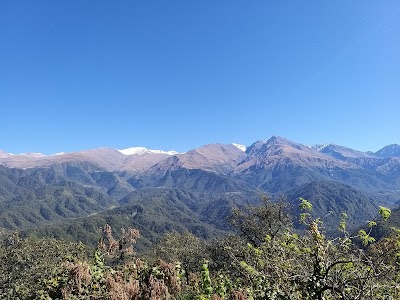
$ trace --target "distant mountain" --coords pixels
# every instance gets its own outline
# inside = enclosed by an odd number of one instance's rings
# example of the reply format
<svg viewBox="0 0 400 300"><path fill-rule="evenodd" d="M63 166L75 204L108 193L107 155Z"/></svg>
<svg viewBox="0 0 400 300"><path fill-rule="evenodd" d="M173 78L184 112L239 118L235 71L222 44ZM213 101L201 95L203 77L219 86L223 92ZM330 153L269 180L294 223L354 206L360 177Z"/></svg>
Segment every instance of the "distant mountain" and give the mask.
<svg viewBox="0 0 400 300"><path fill-rule="evenodd" d="M320 152L341 160L347 160L359 158L374 158L375 156L368 153L355 150L346 147L333 144L327 144L323 145L316 145L311 148L315 149Z"/></svg>
<svg viewBox="0 0 400 300"><path fill-rule="evenodd" d="M238 144L236 143L232 143L232 145L236 147L242 151L245 152L247 148L245 145Z"/></svg>
<svg viewBox="0 0 400 300"><path fill-rule="evenodd" d="M153 150L142 147L132 147L130 148L119 150L118 151L125 155L135 155L154 154L164 154L171 155L180 154L177 152L172 150L168 151L157 150Z"/></svg>
<svg viewBox="0 0 400 300"><path fill-rule="evenodd" d="M146 172L152 167L158 163L170 157L170 154L162 153L153 153L149 153L137 154L132 154L126 157L123 162L121 166L119 166L118 171L121 172L125 172L128 174L141 174Z"/></svg>
<svg viewBox="0 0 400 300"><path fill-rule="evenodd" d="M275 136L267 140L258 141L247 147L239 144L210 144L182 153L134 147L121 150L109 148L102 148L47 156L37 153L15 154L0 150L0 226L12 229L45 227L56 224L71 233L79 228L69 222L78 218L85 229L79 232L88 237L88 231L105 220L114 222L115 226L132 224L139 227L149 235L147 242L151 243L161 233L168 229L190 230L206 237L229 228L224 221L232 207L257 203L263 194L272 195L286 194L294 206L298 201L298 197L308 198L313 202L315 215L324 219L329 230L335 229L339 212L346 211L349 215L349 226L356 226L370 218L378 205L396 207L400 202L400 157L397 153L398 145L390 145L375 153L366 153L338 145L328 144L311 147ZM131 207L143 207L142 219L136 216L136 223L128 223L122 220L130 220Z"/></svg>
<svg viewBox="0 0 400 300"><path fill-rule="evenodd" d="M252 170L263 169L265 170L272 169L279 165L302 166L302 167L317 168L331 169L339 167L342 168L355 168L355 166L341 161L321 153L313 149L301 144L295 143L281 137L273 137L266 141L259 141L248 147L246 151L247 157L239 163L235 169L235 173L245 173L252 172Z"/></svg>
<svg viewBox="0 0 400 300"><path fill-rule="evenodd" d="M396 157L400 157L400 145L396 144L394 144L386 146L375 153L376 156L385 158Z"/></svg>
<svg viewBox="0 0 400 300"><path fill-rule="evenodd" d="M134 173L143 172L160 161L178 152L172 151L151 150L141 147L135 147L122 150L118 150L110 148L101 148L77 152L67 153L62 152L54 155L48 156L36 153L21 154L13 155L4 152L0 153L0 163L8 167L19 168L30 168L47 167L64 163L90 163L95 166L100 170L113 171L128 171Z"/></svg>
<svg viewBox="0 0 400 300"><path fill-rule="evenodd" d="M343 182L348 182L349 178L355 186L364 189L368 185L376 186L378 190L381 184L386 185L380 180L375 178L374 175L369 175L366 170L351 162L346 161L333 157L315 149L288 140L280 137L273 137L266 141L259 141L248 147L246 151L247 157L238 164L234 171L237 177L266 191L274 193L279 192L286 192L290 189L317 180L335 180Z"/></svg>
<svg viewBox="0 0 400 300"><path fill-rule="evenodd" d="M380 173L386 174L398 180L400 175L400 157L393 157L391 158L390 158L383 160L383 163L377 167L376 171Z"/></svg>
<svg viewBox="0 0 400 300"><path fill-rule="evenodd" d="M178 170L182 168L191 169L199 169L225 174L227 174L233 171L238 163L240 161L246 157L245 152L237 146L220 144L210 144L194 149L182 154L175 155L164 160L149 169L149 173L154 174L164 174L168 171Z"/></svg>
<svg viewBox="0 0 400 300"><path fill-rule="evenodd" d="M341 146L330 144L326 145L319 145L312 147L323 153L343 161L349 162L358 166L366 170L372 171L390 176L394 175L399 174L400 166L400 156L396 158L396 150L398 145L390 145L382 149L375 153L369 152L362 152Z"/></svg>
<svg viewBox="0 0 400 300"><path fill-rule="evenodd" d="M101 148L97 149L72 153L68 153L46 156L42 154L28 155L24 154L10 155L7 157L1 158L0 162L8 167L19 168L28 168L47 167L64 163L90 163L94 165L98 168L113 169L113 166L120 164L123 156L124 155L114 149L108 148Z"/></svg>

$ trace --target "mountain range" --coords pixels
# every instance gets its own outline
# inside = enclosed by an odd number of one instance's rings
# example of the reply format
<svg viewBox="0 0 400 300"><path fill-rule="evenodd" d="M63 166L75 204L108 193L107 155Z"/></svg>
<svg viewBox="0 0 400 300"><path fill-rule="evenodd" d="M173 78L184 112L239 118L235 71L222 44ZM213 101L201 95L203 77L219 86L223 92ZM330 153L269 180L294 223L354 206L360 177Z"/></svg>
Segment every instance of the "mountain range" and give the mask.
<svg viewBox="0 0 400 300"><path fill-rule="evenodd" d="M325 219L328 232L333 230L341 212L348 211L351 226L355 227L374 217L379 205L398 207L400 199L400 145L389 145L374 153L359 151L342 146L331 144L308 146L275 136L267 140L257 141L248 147L237 144L210 144L182 153L171 151L151 150L141 147L137 147L120 150L109 148L101 148L71 153L60 153L48 156L37 153L11 154L0 150L0 228L33 230L38 234L38 227L49 233L49 224L59 224L57 229L68 228L68 221L86 223L90 219L105 220L114 214L125 220L126 226L137 226L148 235L149 243L155 241L158 234L172 229L192 231L203 237L210 237L228 229L224 220L232 207L257 203L263 193L275 198L284 193L295 208L299 197L308 198L314 205L316 215Z"/></svg>

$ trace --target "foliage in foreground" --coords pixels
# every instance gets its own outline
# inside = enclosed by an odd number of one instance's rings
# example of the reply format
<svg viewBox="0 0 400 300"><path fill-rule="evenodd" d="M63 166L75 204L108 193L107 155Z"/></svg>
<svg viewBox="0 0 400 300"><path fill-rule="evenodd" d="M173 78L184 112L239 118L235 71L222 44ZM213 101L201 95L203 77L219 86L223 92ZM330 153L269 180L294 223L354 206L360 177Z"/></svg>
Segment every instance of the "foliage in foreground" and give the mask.
<svg viewBox="0 0 400 300"><path fill-rule="evenodd" d="M48 278L52 278L54 273L58 272L59 266L64 263L75 260L75 261L82 260L86 257L85 249L82 244L76 244L68 243L52 239L22 239L15 234L11 234L0 241L0 299L31 299L34 292L42 288L42 282Z"/></svg>
<svg viewBox="0 0 400 300"><path fill-rule="evenodd" d="M175 232L166 234L154 252L160 259L150 262L137 257L133 247L140 233L133 229L123 230L120 240L114 239L110 227L106 224L98 248L91 258L85 258L80 246L53 241L22 240L14 236L4 241L0 250L2 262L0 285L6 287L0 290L1 299L163 299L207 300L230 299L240 300L254 299L400 299L400 236L395 235L375 243L368 230L362 230L355 236L350 236L347 230L345 213L338 223L342 236L332 239L325 237L320 220L312 220L310 213L312 205L302 198L300 204L302 211L300 218L306 229L303 233L296 232L291 226L284 203L274 203L265 198L263 205L234 212L232 222L238 229L238 235L227 237L207 244L189 233L180 234ZM390 210L382 207L379 212L385 221L390 217ZM364 248L355 247L355 239L361 240ZM376 222L370 222L370 227L374 226Z"/></svg>

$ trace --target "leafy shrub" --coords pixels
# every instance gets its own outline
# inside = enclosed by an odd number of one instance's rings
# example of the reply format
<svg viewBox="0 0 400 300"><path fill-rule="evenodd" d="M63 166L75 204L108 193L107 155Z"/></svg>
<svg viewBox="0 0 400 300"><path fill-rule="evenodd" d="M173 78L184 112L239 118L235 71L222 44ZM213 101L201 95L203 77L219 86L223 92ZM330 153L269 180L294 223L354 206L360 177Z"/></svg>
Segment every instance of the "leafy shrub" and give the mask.
<svg viewBox="0 0 400 300"><path fill-rule="evenodd" d="M16 234L9 234L0 241L0 299L28 299L32 298L34 293L41 290L42 282L56 271L63 262L85 258L85 247L81 244L68 243L48 238L42 239L22 239Z"/></svg>
<svg viewBox="0 0 400 300"><path fill-rule="evenodd" d="M165 235L156 251L163 258L152 263L137 257L133 247L140 234L136 229L123 229L120 239L115 239L110 226L105 226L96 251L88 258L82 245L66 243L49 239L22 239L15 235L9 235L0 243L0 299L61 299L160 300L164 299L197 300L303 299L316 300L351 299L400 299L400 234L398 230L392 237L376 242L370 236L371 230L360 230L358 235L352 237L347 231L347 215L343 213L338 225L342 235L333 239L326 237L322 222L311 218L312 205L306 200L301 198L301 221L306 229L302 232L294 230L281 205L265 200L262 207L251 207L234 213L234 225L238 226L238 234L207 244L188 233L181 234L174 232ZM385 221L390 217L390 211L382 206L379 212ZM361 239L365 248L356 247L355 239ZM370 221L370 228L376 225L376 221ZM263 228L257 228L257 224L262 224Z"/></svg>

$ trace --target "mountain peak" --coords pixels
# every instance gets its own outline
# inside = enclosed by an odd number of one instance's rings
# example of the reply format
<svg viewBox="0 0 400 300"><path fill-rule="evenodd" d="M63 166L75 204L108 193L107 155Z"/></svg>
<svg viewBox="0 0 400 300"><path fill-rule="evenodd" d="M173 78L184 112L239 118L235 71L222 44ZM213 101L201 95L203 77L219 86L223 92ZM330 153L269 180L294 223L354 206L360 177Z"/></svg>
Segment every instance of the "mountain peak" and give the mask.
<svg viewBox="0 0 400 300"><path fill-rule="evenodd" d="M47 156L41 153L32 152L28 152L29 153L10 154L13 155L22 156L32 158L43 158Z"/></svg>
<svg viewBox="0 0 400 300"><path fill-rule="evenodd" d="M332 145L330 144L317 144L311 147L311 148L318 151L321 151L326 148Z"/></svg>
<svg viewBox="0 0 400 300"><path fill-rule="evenodd" d="M376 152L375 155L381 157L385 158L394 157L400 157L400 145L398 144L390 144L392 145L388 145Z"/></svg>
<svg viewBox="0 0 400 300"><path fill-rule="evenodd" d="M270 138L265 142L268 143L278 144L283 143L290 143L290 141L282 137L278 136L271 136L271 138Z"/></svg>
<svg viewBox="0 0 400 300"><path fill-rule="evenodd" d="M60 156L66 154L66 152L59 152L52 155L53 156Z"/></svg>
<svg viewBox="0 0 400 300"><path fill-rule="evenodd" d="M246 146L240 144L234 143L231 144L236 147L242 151L245 152L247 148Z"/></svg>
<svg viewBox="0 0 400 300"><path fill-rule="evenodd" d="M154 154L163 154L172 155L179 154L178 152L171 150L172 151L153 150L148 149L143 147L132 147L127 149L117 150L121 153L125 155L135 155Z"/></svg>
<svg viewBox="0 0 400 300"><path fill-rule="evenodd" d="M262 169L267 170L273 170L289 166L293 166L309 168L331 169L337 166L343 168L353 168L356 166L349 163L341 161L314 149L299 143L294 142L278 136L274 136L266 141L259 141L249 146L246 151L247 157L239 164L235 170L236 173L249 173L253 170L258 170Z"/></svg>
<svg viewBox="0 0 400 300"><path fill-rule="evenodd" d="M374 156L369 153L363 152L346 147L334 144L319 144L312 147L312 148L320 152L328 155L335 158L342 160L361 158L373 158Z"/></svg>

